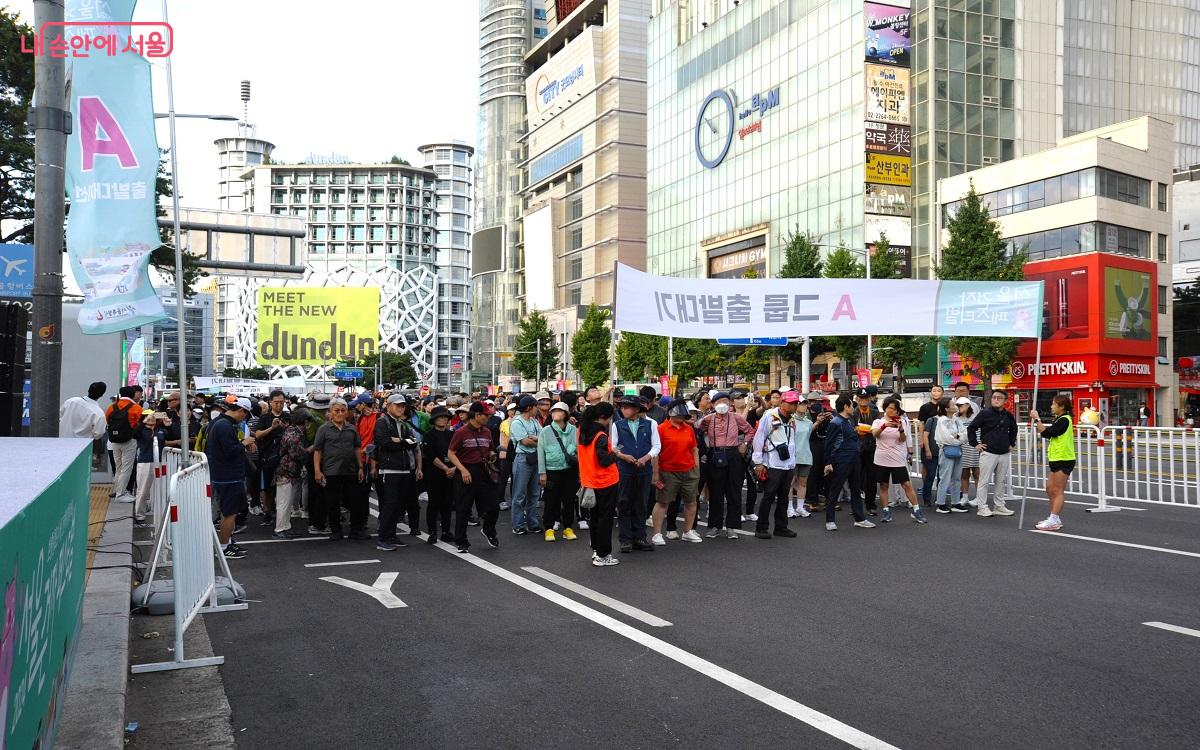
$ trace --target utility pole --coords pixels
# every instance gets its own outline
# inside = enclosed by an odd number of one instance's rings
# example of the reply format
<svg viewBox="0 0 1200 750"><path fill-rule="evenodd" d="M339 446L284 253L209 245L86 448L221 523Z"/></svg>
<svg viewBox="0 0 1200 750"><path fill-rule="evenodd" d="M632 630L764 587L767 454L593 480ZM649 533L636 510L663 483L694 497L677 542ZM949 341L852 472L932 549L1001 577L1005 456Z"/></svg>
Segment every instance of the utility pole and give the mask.
<svg viewBox="0 0 1200 750"><path fill-rule="evenodd" d="M867 369L869 370L873 367L872 337L868 332L867 337ZM865 269L866 279L871 280L871 260L872 250L868 247L866 250Z"/></svg>
<svg viewBox="0 0 1200 750"><path fill-rule="evenodd" d="M541 340L540 337L536 340L536 354L537 358L536 363L536 379L535 392L541 390Z"/></svg>
<svg viewBox="0 0 1200 750"><path fill-rule="evenodd" d="M43 40L42 53L35 57L34 107L30 111L30 119L35 135L35 175L34 216L35 275L32 293L32 321L31 434L36 437L57 437L59 428L60 383L62 360L62 315L63 279L62 267L65 209L65 168L67 144L66 137L71 131L71 118L65 92L65 59L47 53L51 41L62 37L64 6L61 0L34 0L34 33L54 37Z"/></svg>
<svg viewBox="0 0 1200 750"><path fill-rule="evenodd" d="M674 365L673 342L673 336L668 338L667 365L667 375L670 376L674 374Z"/></svg>
<svg viewBox="0 0 1200 750"><path fill-rule="evenodd" d="M801 374L802 388L806 394L811 388L811 365L810 361L811 351L810 347L811 341L811 337L805 336L802 339L802 354L801 358L802 370Z"/></svg>

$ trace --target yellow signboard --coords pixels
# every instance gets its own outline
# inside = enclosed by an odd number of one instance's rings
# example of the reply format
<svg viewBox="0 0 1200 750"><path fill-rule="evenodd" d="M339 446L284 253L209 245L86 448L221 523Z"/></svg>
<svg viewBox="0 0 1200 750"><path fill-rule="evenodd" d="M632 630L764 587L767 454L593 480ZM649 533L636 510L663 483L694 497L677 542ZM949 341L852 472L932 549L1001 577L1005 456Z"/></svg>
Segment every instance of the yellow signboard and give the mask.
<svg viewBox="0 0 1200 750"><path fill-rule="evenodd" d="M866 183L894 185L905 187L911 186L911 158L886 154L866 153Z"/></svg>
<svg viewBox="0 0 1200 750"><path fill-rule="evenodd" d="M339 361L367 359L376 355L379 330L379 288L282 288L259 288L257 298L257 330L256 357L258 365L331 365Z"/></svg>

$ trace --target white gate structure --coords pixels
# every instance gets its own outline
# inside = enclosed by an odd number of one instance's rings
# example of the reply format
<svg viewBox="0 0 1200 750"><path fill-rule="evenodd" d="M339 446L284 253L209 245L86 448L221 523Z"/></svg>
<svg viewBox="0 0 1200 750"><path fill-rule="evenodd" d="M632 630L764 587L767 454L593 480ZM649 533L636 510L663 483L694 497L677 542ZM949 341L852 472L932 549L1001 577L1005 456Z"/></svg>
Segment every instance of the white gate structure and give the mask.
<svg viewBox="0 0 1200 750"><path fill-rule="evenodd" d="M223 656L189 659L185 658L183 641L185 632L198 613L247 609L247 603L219 605L215 584L215 565L218 560L232 588L233 581L227 562L222 554L212 519L211 488L208 462L196 462L170 476L169 489L168 521L155 547L155 560L145 585L146 597L149 595L163 541L169 532L173 545L173 581L175 636L173 661L134 665L130 668L133 674L223 664Z"/></svg>

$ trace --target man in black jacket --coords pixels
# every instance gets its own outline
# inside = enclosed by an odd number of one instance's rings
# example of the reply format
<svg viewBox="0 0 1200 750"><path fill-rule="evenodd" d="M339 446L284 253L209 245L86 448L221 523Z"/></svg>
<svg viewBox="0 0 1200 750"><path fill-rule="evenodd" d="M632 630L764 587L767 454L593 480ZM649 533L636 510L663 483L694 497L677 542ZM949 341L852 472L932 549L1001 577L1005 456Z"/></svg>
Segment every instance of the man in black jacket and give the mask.
<svg viewBox="0 0 1200 750"><path fill-rule="evenodd" d="M417 500L417 484L423 477L419 435L408 419L409 402L404 394L396 393L387 398L386 412L377 419L374 431L374 456L383 491L380 501L379 527L377 549L385 552L406 546L396 535L396 524L402 508L410 509L416 505L417 511L408 515L413 532L417 532L419 517L419 504Z"/></svg>
<svg viewBox="0 0 1200 750"><path fill-rule="evenodd" d="M860 473L863 478L863 497L866 513L873 516L877 515L876 508L877 488L873 479L875 475L874 460L876 441L869 428L882 415L875 403L876 389L864 387L855 391L856 404L850 419L859 436ZM838 497L828 497L827 502L838 502ZM865 430L859 427L865 425Z"/></svg>
<svg viewBox="0 0 1200 750"><path fill-rule="evenodd" d="M1007 392L997 389L992 392L989 406L981 411L968 426L968 439L970 444L978 448L980 460L980 473L978 483L978 516L989 517L994 515L1011 516L1014 512L1006 507L1006 500L1011 493L1011 449L1016 446L1017 424L1012 414L1006 408ZM989 509L987 502L989 482L994 484L994 509Z"/></svg>

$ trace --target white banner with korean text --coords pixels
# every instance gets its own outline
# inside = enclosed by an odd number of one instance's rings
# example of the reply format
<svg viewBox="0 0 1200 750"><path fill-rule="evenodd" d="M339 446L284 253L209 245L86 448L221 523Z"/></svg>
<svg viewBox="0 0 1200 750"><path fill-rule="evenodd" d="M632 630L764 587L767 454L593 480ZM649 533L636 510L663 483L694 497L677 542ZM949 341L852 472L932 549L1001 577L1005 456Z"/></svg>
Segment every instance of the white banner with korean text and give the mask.
<svg viewBox="0 0 1200 750"><path fill-rule="evenodd" d="M1040 329L1043 286L1041 281L1000 282L836 279L709 279L654 276L618 263L616 272L615 323L616 330L686 338L734 338L827 335L868 335L1004 336L1036 338Z"/></svg>

